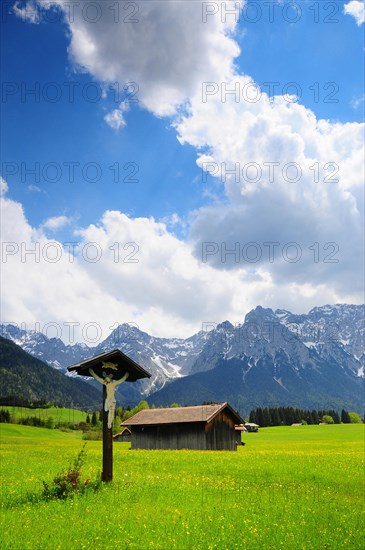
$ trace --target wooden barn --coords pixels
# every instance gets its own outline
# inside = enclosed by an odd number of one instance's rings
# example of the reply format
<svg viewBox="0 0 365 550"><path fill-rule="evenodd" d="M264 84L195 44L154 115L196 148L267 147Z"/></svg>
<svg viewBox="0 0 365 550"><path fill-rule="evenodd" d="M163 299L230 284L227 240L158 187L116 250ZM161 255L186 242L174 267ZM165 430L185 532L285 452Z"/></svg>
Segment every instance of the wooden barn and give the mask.
<svg viewBox="0 0 365 550"><path fill-rule="evenodd" d="M209 405L156 409L144 409L120 425L130 427L132 432L131 449L169 449L173 450L182 449L211 450L236 450L237 440L235 425L244 423L242 419L227 403Z"/></svg>
<svg viewBox="0 0 365 550"><path fill-rule="evenodd" d="M118 433L113 436L113 441L116 442L131 442L131 431L129 428L125 427L122 431Z"/></svg>

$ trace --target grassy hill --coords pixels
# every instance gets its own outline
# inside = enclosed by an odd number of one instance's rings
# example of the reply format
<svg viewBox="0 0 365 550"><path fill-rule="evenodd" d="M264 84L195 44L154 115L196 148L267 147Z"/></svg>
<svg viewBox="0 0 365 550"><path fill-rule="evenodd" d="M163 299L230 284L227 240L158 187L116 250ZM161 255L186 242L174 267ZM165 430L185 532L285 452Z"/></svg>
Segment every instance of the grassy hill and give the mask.
<svg viewBox="0 0 365 550"><path fill-rule="evenodd" d="M22 419L20 418L36 417L45 422L48 418L52 417L55 422L65 422L75 423L83 421L85 422L86 418L86 412L74 409L59 407L37 408L33 408L10 406L0 406L0 409L9 411L10 415L17 420Z"/></svg>
<svg viewBox="0 0 365 550"><path fill-rule="evenodd" d="M63 442L65 445L70 444L72 445L73 440L80 442L81 440L81 431L71 431L66 433L59 430L51 430L44 428L14 424L8 424L0 423L0 433L1 443L6 446L3 447L3 451L7 448L7 444L11 443L26 447L28 445L40 444L47 445L57 441Z"/></svg>
<svg viewBox="0 0 365 550"><path fill-rule="evenodd" d="M0 337L0 396L3 401L18 403L22 401L27 402L52 402L56 404L72 408L99 408L101 399L101 391L79 379L67 377L45 363L31 356L10 340Z"/></svg>

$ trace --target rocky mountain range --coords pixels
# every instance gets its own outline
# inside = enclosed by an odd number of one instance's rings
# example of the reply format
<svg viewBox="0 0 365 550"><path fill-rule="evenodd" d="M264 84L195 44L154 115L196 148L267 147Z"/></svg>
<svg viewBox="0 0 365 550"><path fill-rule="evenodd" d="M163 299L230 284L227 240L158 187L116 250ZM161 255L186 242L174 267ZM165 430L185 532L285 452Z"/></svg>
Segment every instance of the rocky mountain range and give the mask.
<svg viewBox="0 0 365 550"><path fill-rule="evenodd" d="M244 324L236 327L226 321L208 333L205 345L191 369L189 376L175 381L161 389L152 396L156 405L172 402L191 404L197 399L208 401L227 400L242 412L261 406L283 406L306 407L316 409L327 407L338 409L343 406L361 411L363 402L363 389L364 357L363 348L359 343L364 337L363 316L364 308L360 306L326 306L311 311L308 315L295 319L290 312L266 309L259 307L247 314ZM352 308L352 323L348 314Z"/></svg>
<svg viewBox="0 0 365 550"><path fill-rule="evenodd" d="M151 378L142 380L132 384L124 384L123 389L123 399L130 404L134 404L162 387L170 381L189 374L192 366L203 347L207 333L202 331L188 339L169 339L153 337L133 326L128 324L121 324L103 341L93 348L82 343L66 344L59 338L49 338L40 332L28 331L11 324L6 325L0 325L0 336L11 340L31 355L46 362L59 371L69 376L67 367L92 356L114 349L119 349L137 362L152 374ZM97 382L89 378L90 383L96 387Z"/></svg>
<svg viewBox="0 0 365 550"><path fill-rule="evenodd" d="M228 320L215 326L209 325L210 331L201 331L187 339L153 337L131 325L123 324L116 328L104 341L93 347L78 343L70 345L57 338L48 338L41 333L23 330L14 325L0 325L0 334L5 338L11 339L29 353L65 373L68 366L93 355L118 348L131 357L152 374L151 379L125 385L123 389L123 401L133 404L140 399L148 397L150 403L167 404L173 402L192 404L208 401L228 400L239 409L246 409L248 401L259 406L264 403L285 405L292 403L303 407L334 404L360 409L363 400L362 389L365 360L364 336L365 332L365 305L338 304L333 306L328 305L312 309L308 314L296 315L288 311L266 309L259 306L247 314L242 324L233 326Z"/></svg>

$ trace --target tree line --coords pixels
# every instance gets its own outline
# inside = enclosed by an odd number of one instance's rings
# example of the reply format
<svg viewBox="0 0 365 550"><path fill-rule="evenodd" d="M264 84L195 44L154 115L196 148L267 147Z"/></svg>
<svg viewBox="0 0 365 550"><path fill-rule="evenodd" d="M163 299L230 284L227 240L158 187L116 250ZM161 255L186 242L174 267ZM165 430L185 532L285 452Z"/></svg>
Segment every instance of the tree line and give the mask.
<svg viewBox="0 0 365 550"><path fill-rule="evenodd" d="M262 427L291 425L296 423L307 424L317 424L324 422L329 424L352 423L358 423L362 422L357 413L345 411L343 408L340 413L333 409L327 410L310 410L291 407L264 407L266 408L259 407L252 410L249 415L249 422L255 423Z"/></svg>

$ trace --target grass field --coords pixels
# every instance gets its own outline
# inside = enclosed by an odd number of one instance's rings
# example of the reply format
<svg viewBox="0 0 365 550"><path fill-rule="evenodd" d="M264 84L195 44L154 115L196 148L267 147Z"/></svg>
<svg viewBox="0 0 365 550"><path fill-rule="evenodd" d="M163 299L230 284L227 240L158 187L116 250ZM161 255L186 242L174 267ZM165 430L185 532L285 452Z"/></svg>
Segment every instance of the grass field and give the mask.
<svg viewBox="0 0 365 550"><path fill-rule="evenodd" d="M364 501L364 425L335 425L267 428L243 437L247 444L236 452L188 451L131 451L127 443L114 443L114 482L99 491L63 501L29 501L29 494L41 494L41 480L49 481L75 457L82 445L80 432L68 433L25 426L1 424L2 444L2 549L27 549L229 549L239 548L258 549L363 549ZM95 477L101 467L101 442L87 442L87 461L84 468L84 477Z"/></svg>
<svg viewBox="0 0 365 550"><path fill-rule="evenodd" d="M46 422L48 418L52 417L55 422L69 422L74 423L86 420L87 413L79 410L59 407L40 408L30 409L32 408L9 406L0 406L1 409L9 411L10 415L17 419L31 417L36 417Z"/></svg>

